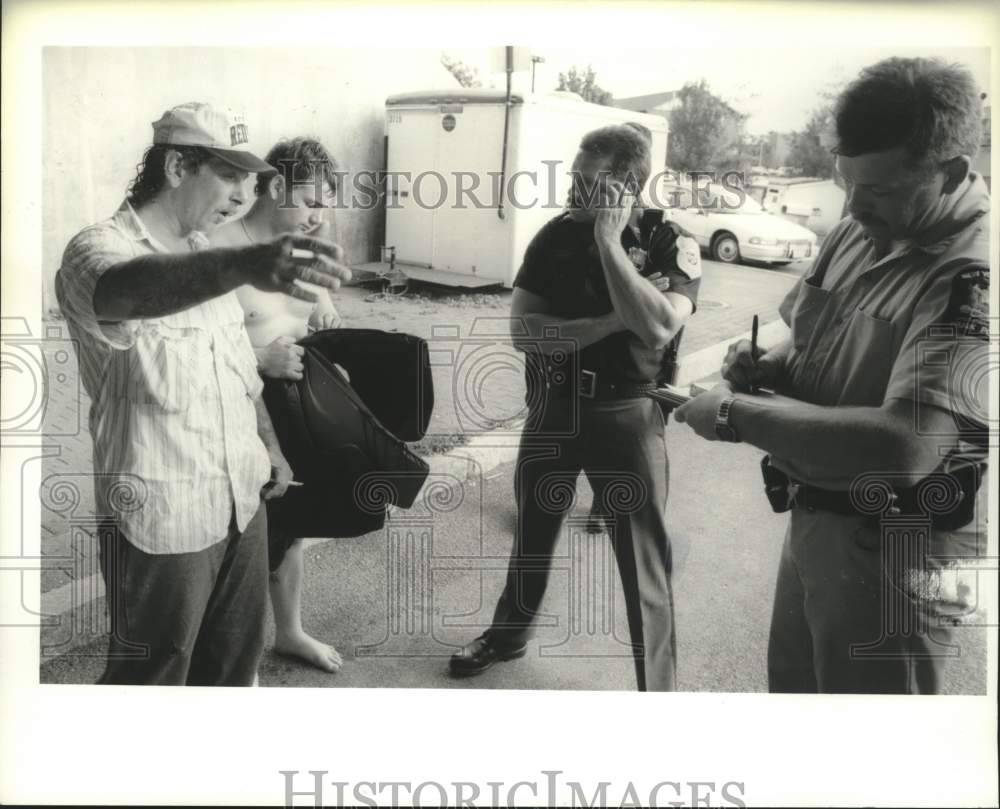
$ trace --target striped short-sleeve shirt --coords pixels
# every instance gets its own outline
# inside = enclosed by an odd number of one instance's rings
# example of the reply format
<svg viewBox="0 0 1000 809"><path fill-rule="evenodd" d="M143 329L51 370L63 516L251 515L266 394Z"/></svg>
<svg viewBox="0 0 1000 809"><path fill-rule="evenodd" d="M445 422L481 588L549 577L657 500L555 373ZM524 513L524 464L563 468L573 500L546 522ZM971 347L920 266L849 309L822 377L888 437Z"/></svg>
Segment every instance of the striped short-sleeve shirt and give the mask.
<svg viewBox="0 0 1000 809"><path fill-rule="evenodd" d="M167 252L150 234L127 201L109 219L84 229L68 243L56 280L56 293L76 348L82 381L92 401L88 422L94 445L95 499L99 511L116 519L122 531L138 548L153 554L196 552L225 539L234 510L238 529L243 530L260 506L260 490L270 476L269 456L257 432L255 401L262 388L253 351L243 324L243 312L233 291L166 317L111 322L99 320L93 309L93 295L99 276L111 267L146 253Z"/></svg>

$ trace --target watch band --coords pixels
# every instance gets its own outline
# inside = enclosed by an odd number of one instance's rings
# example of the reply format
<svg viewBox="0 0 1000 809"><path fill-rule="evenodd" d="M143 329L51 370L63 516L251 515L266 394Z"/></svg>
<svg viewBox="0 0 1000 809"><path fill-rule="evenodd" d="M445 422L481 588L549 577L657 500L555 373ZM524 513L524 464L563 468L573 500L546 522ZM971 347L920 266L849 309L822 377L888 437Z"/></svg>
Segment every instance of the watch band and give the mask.
<svg viewBox="0 0 1000 809"><path fill-rule="evenodd" d="M740 440L737 433L730 420L731 411L736 399L734 396L729 396L720 403L716 416L715 423L715 432L719 439L730 442L739 442Z"/></svg>

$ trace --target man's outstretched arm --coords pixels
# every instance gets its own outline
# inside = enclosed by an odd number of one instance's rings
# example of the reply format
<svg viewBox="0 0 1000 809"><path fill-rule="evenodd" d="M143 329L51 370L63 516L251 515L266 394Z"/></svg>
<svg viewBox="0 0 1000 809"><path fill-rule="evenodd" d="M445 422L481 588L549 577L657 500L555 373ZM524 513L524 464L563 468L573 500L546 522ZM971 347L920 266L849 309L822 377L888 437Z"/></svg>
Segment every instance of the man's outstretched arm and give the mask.
<svg viewBox="0 0 1000 809"><path fill-rule="evenodd" d="M219 249L177 254L146 254L109 267L97 279L93 297L94 312L100 320L111 321L161 317L179 312L230 291L245 283L266 291L277 291L309 301L315 301L315 295L296 285L296 279L331 289L338 288L341 280L349 280L350 272L342 263L343 251L334 243L306 236L288 234L270 243L235 249ZM294 251L309 251L301 257Z"/></svg>

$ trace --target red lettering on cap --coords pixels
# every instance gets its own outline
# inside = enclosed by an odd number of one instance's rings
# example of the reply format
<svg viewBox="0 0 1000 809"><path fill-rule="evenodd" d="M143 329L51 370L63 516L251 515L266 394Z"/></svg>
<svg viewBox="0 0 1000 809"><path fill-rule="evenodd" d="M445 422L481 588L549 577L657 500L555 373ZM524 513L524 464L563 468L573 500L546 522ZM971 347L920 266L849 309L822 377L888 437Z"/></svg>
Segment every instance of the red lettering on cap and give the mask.
<svg viewBox="0 0 1000 809"><path fill-rule="evenodd" d="M232 147L249 142L247 126L244 124L237 124L230 127L231 143Z"/></svg>

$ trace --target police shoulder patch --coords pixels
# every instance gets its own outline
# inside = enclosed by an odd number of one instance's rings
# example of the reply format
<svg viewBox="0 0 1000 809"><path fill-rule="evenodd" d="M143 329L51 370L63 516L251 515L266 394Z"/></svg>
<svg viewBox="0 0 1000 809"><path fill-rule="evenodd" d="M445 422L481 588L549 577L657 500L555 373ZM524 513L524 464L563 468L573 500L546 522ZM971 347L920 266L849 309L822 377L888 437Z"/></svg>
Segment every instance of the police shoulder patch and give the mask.
<svg viewBox="0 0 1000 809"><path fill-rule="evenodd" d="M989 270L985 268L976 268L960 272L953 280L948 306L945 315L945 322L956 327L959 335L984 339L989 338Z"/></svg>
<svg viewBox="0 0 1000 809"><path fill-rule="evenodd" d="M665 223L673 230L677 237L688 237L693 239L693 234L688 231L675 221L671 219L666 219Z"/></svg>
<svg viewBox="0 0 1000 809"><path fill-rule="evenodd" d="M693 280L700 278L702 273L701 266L701 258L699 246L693 237L681 234L676 241L677 253L677 262L678 268Z"/></svg>

